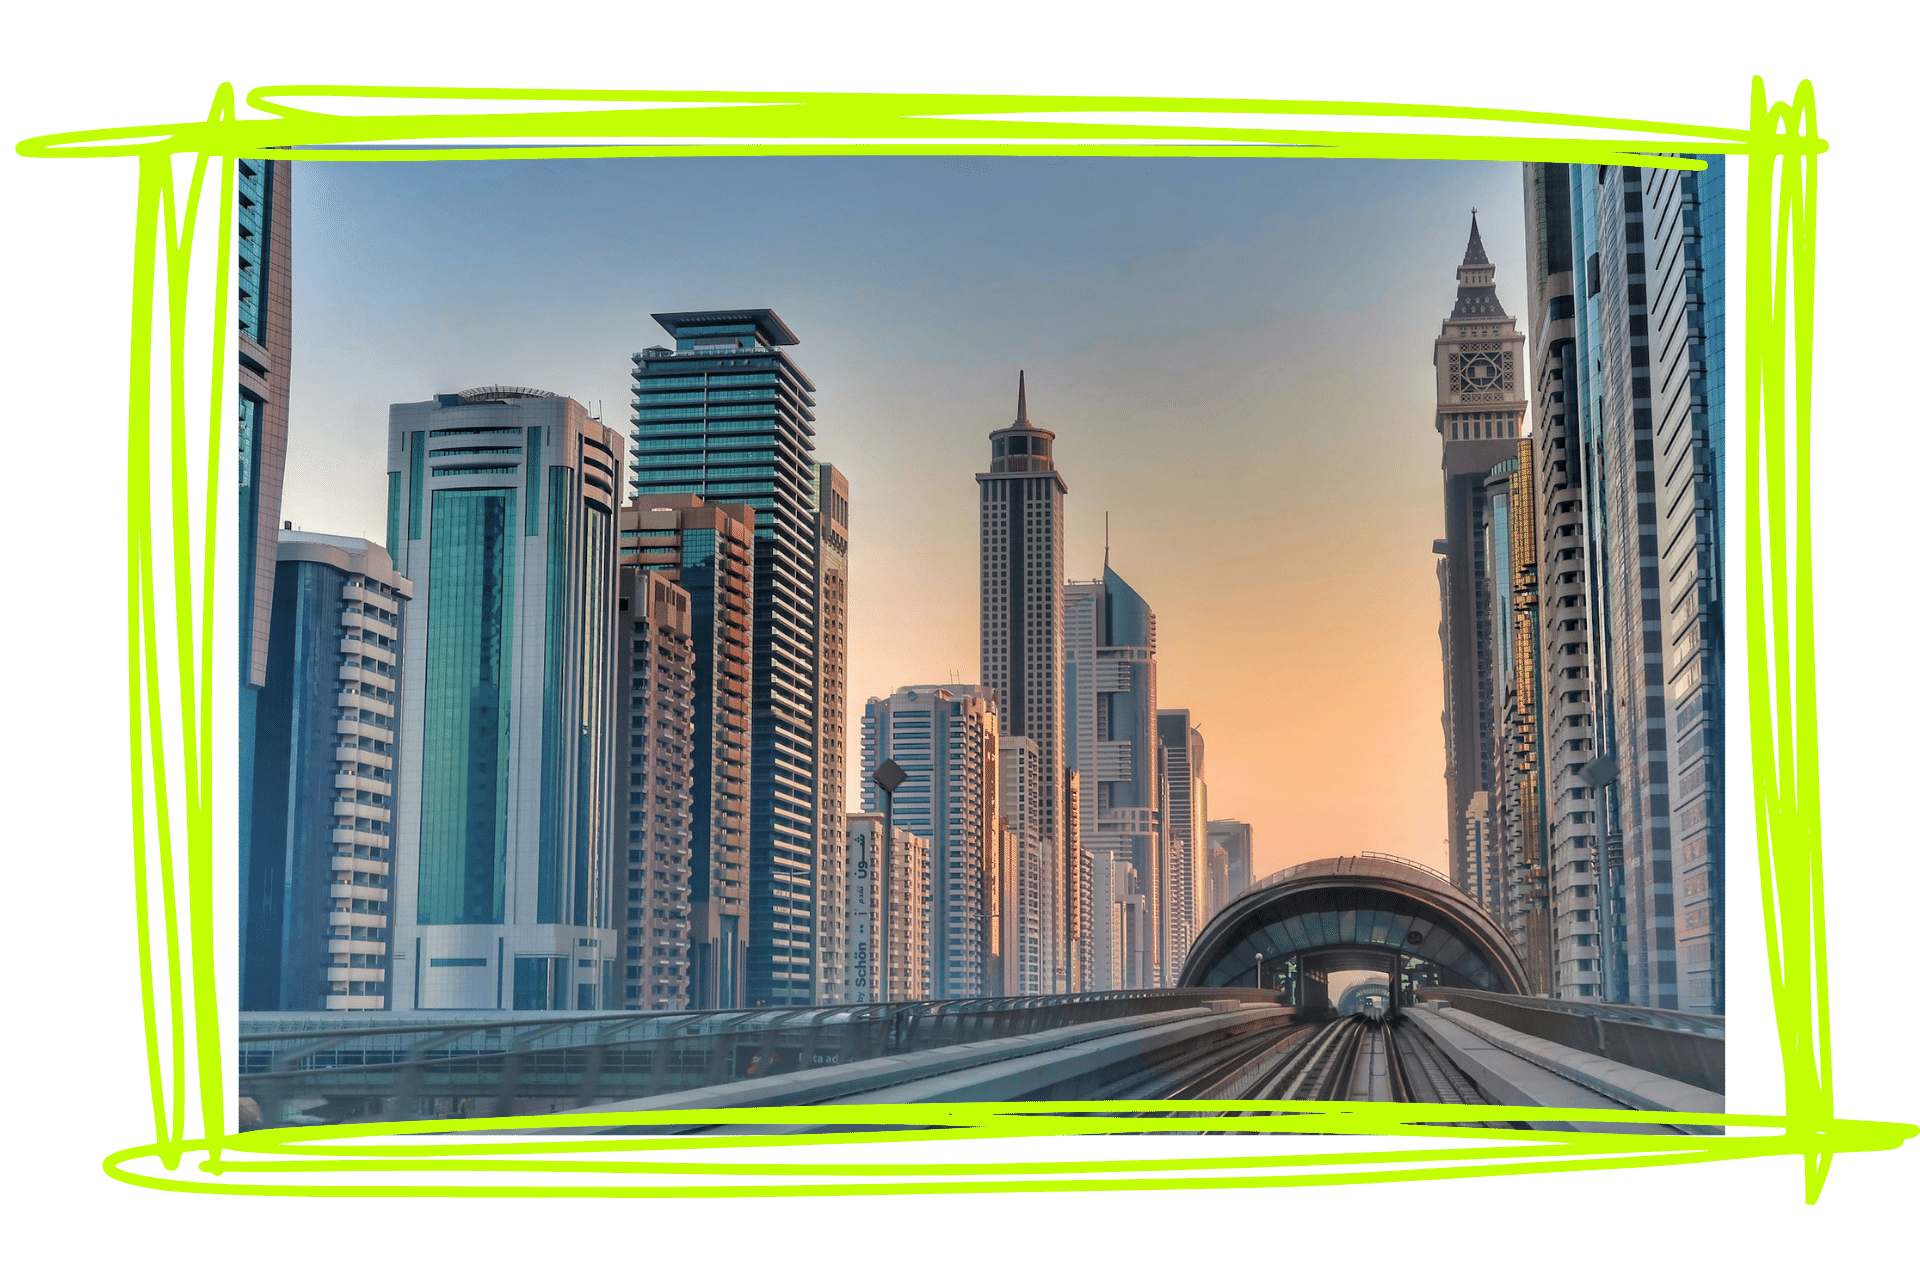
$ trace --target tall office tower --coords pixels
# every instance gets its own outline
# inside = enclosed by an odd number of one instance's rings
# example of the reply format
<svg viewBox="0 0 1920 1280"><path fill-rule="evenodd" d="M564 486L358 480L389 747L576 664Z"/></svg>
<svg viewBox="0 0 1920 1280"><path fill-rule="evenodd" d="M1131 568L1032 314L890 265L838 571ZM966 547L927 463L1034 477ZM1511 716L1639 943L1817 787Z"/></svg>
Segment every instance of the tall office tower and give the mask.
<svg viewBox="0 0 1920 1280"><path fill-rule="evenodd" d="M1724 162L1710 157L1703 172L1584 165L1570 172L1576 339L1580 363L1579 432L1588 499L1586 515L1598 757L1584 772L1605 799L1599 807L1609 864L1617 861L1621 886L1613 937L1624 955L1626 996L1633 1003L1704 1012L1724 1009L1724 649L1722 585L1725 365Z"/></svg>
<svg viewBox="0 0 1920 1280"><path fill-rule="evenodd" d="M1053 435L1028 420L1023 370L1019 376L1016 418L1010 426L990 433L992 456L989 472L979 473L981 582L980 621L982 682L997 692L1003 733L1032 740L1040 751L1042 833L1055 855L1068 849L1061 836L1060 796L1063 782L1064 716L1062 704L1065 483L1053 465ZM1051 948L1047 961L1049 989L1061 989L1056 977L1070 968L1066 945L1072 929L1064 921L1069 875L1065 857L1054 856L1047 870Z"/></svg>
<svg viewBox="0 0 1920 1280"><path fill-rule="evenodd" d="M616 744L617 757L625 763L624 822L619 826L616 862L625 886L622 1008L671 1011L689 1008L696 944L688 921L694 855L691 840L695 713L695 670L691 596L665 572L623 564L618 568L619 598L616 681L618 715L624 741ZM623 509L623 524L634 513Z"/></svg>
<svg viewBox="0 0 1920 1280"><path fill-rule="evenodd" d="M415 605L406 612L394 897L393 1009L597 1009L609 1006L618 963L616 916L616 523L623 441L573 400L527 388L493 386L390 407L389 528L399 566L416 587Z"/></svg>
<svg viewBox="0 0 1920 1280"><path fill-rule="evenodd" d="M750 766L753 750L749 693L753 682L754 512L746 505L711 503L689 494L649 494L620 511L620 564L664 576L688 593L692 696L687 820L689 858L685 903L670 901L665 910L666 943L687 942L686 997L691 1008L734 1008L743 1004L750 844ZM659 777L648 767L672 759L641 723L629 723L629 776ZM656 946L662 927L659 902L651 899L643 919L627 918L627 946ZM628 791L630 828L635 806L650 803L643 787ZM628 710L633 720L645 719L647 712Z"/></svg>
<svg viewBox="0 0 1920 1280"><path fill-rule="evenodd" d="M276 542L274 600L264 687L259 691L255 737L243 746L254 758L249 806L256 829L242 844L240 938L243 1010L386 1009L389 922L400 617L413 585L395 573L385 550L362 539L282 530Z"/></svg>
<svg viewBox="0 0 1920 1280"><path fill-rule="evenodd" d="M1054 978L1049 962L1054 950L1051 885L1047 877L1055 863L1054 852L1044 826L1040 750L1032 739L1002 735L998 744L1000 773L999 797L1003 823L1008 831L1001 880L1002 955L1006 959L1004 995L1053 994Z"/></svg>
<svg viewBox="0 0 1920 1280"><path fill-rule="evenodd" d="M848 844L848 1002L919 1001L933 998L930 939L932 880L929 842L924 836L895 825L891 858L881 858L885 817L879 814L848 814L843 818Z"/></svg>
<svg viewBox="0 0 1920 1280"><path fill-rule="evenodd" d="M1230 900L1228 858L1226 850L1218 845L1208 845L1206 866L1207 880L1206 918L1210 919Z"/></svg>
<svg viewBox="0 0 1920 1280"><path fill-rule="evenodd" d="M1542 844L1545 821L1539 770L1539 604L1531 438L1521 438L1514 459L1495 465L1484 484L1488 517L1485 554L1493 603L1494 667L1490 690L1495 702L1496 741L1489 814L1501 922L1523 958L1532 989L1545 992L1551 984L1550 885Z"/></svg>
<svg viewBox="0 0 1920 1280"><path fill-rule="evenodd" d="M847 927L846 762L848 585L847 568L850 487L844 472L824 462L818 466L815 564L818 617L813 662L818 692L816 791L820 805L816 827L818 879L817 908L818 1003L835 1003L846 999Z"/></svg>
<svg viewBox="0 0 1920 1280"><path fill-rule="evenodd" d="M1095 849L1089 851L1091 911L1087 991L1137 989L1154 986L1151 947L1154 932L1148 899L1134 863L1123 853Z"/></svg>
<svg viewBox="0 0 1920 1280"><path fill-rule="evenodd" d="M1230 819L1210 820L1206 824L1207 839L1213 847L1224 851L1226 855L1226 884L1227 902L1247 891L1253 882L1251 854L1251 825Z"/></svg>
<svg viewBox="0 0 1920 1280"><path fill-rule="evenodd" d="M1158 710L1157 728L1164 764L1166 801L1163 811L1163 838L1168 871L1168 982L1175 981L1194 937L1205 922L1207 826L1205 811L1204 742L1187 709Z"/></svg>
<svg viewBox="0 0 1920 1280"><path fill-rule="evenodd" d="M880 812L883 799L871 776L881 762L895 758L909 778L894 792L895 825L928 838L932 871L932 980L936 999L989 995L989 966L997 948L990 931L1002 822L999 810L999 721L993 690L982 685L913 685L866 701L862 727L862 806L866 812Z"/></svg>
<svg viewBox="0 0 1920 1280"><path fill-rule="evenodd" d="M1483 482L1496 464L1514 458L1526 408L1523 380L1523 336L1496 296L1494 265L1488 260L1479 235L1476 210L1457 280L1457 300L1434 345L1437 399L1434 429L1441 435L1446 537L1434 543L1440 591L1449 848L1452 880L1464 889L1474 881L1479 902L1493 909L1494 882L1471 871L1467 859L1467 810L1475 795L1491 788L1497 733L1493 692L1492 590L1486 554L1487 508Z"/></svg>
<svg viewBox="0 0 1920 1280"><path fill-rule="evenodd" d="M674 337L675 349L649 348L634 356L634 495L693 492L708 500L746 504L755 512L749 925L744 1000L749 1005L807 1005L815 1000L815 955L818 687L813 661L817 637L815 465L812 456L815 387L782 348L799 341L770 308L656 314L653 318Z"/></svg>
<svg viewBox="0 0 1920 1280"><path fill-rule="evenodd" d="M1066 762L1082 776L1080 840L1092 854L1115 853L1129 860L1137 873L1137 893L1142 897L1146 928L1139 942L1144 959L1138 969L1143 985L1156 986L1175 979L1167 973L1166 872L1163 860L1157 737L1157 623L1152 609L1109 565L1100 580L1067 583L1064 593L1065 662L1063 676Z"/></svg>
<svg viewBox="0 0 1920 1280"><path fill-rule="evenodd" d="M1574 258L1569 165L1529 163L1522 166L1527 200L1528 314L1534 395L1533 466L1538 529L1541 690L1540 765L1545 821L1543 844L1551 896L1552 982L1540 992L1559 999L1625 1000L1624 984L1609 984L1604 946L1609 928L1595 785L1584 772L1595 755L1594 701L1588 617L1588 573L1579 409L1580 361L1575 333Z"/></svg>
<svg viewBox="0 0 1920 1280"><path fill-rule="evenodd" d="M236 160L237 437L239 683L238 828L241 860L246 860L252 833L253 761L259 695L266 684L287 434L290 366L291 165L287 161Z"/></svg>

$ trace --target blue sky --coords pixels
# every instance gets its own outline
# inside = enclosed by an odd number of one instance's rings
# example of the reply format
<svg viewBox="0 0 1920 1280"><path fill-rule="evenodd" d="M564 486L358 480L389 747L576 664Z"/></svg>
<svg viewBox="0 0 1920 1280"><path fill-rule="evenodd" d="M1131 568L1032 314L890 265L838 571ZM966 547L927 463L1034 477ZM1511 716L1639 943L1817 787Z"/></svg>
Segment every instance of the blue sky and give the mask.
<svg viewBox="0 0 1920 1280"><path fill-rule="evenodd" d="M1525 309L1517 165L1288 159L772 158L299 165L295 180L295 328L286 516L305 528L383 536L386 405L491 382L524 383L575 396L624 430L631 353L662 338L651 312L771 305L802 339L791 353L819 386L818 456L845 468L853 487L851 686L855 703L900 684L977 677L975 482L989 432L1011 420L1016 371L1027 370L1032 419L1057 433L1056 458L1069 486L1069 574L1098 571L1103 512L1113 513L1113 561L1160 614L1162 705L1191 706L1207 737L1213 814L1255 822L1260 869L1368 847L1439 862L1443 855L1438 608L1429 543L1441 532L1431 352L1475 205L1508 311Z"/></svg>

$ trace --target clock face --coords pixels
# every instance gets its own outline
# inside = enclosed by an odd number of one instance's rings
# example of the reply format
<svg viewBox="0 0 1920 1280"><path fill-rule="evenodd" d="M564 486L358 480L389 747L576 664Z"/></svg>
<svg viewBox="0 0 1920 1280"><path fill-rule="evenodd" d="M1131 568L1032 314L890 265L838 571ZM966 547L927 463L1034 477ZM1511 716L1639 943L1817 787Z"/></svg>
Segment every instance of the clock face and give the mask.
<svg viewBox="0 0 1920 1280"><path fill-rule="evenodd" d="M1499 371L1494 363L1486 356L1475 356L1468 362L1463 372L1468 385L1477 390L1484 390L1492 387L1497 380Z"/></svg>

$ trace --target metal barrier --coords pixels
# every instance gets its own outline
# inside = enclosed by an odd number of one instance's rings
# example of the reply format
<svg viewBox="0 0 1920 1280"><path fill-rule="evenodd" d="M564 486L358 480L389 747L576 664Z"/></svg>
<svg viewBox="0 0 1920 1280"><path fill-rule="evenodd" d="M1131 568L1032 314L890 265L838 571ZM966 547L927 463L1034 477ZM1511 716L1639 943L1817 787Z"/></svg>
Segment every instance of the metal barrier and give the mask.
<svg viewBox="0 0 1920 1280"><path fill-rule="evenodd" d="M1454 1007L1524 1033L1725 1095L1725 1054L1724 1017L1641 1007L1555 1000L1453 988L1424 988L1417 994L1421 1000L1444 1000Z"/></svg>
<svg viewBox="0 0 1920 1280"><path fill-rule="evenodd" d="M967 1043L1006 1038L1109 1019L1201 1006L1219 999L1272 1003L1275 992L1244 989L1174 989L881 1004L721 1011L400 1019L383 1016L338 1018L281 1013L243 1014L239 1069L242 1129L355 1119L527 1115Z"/></svg>

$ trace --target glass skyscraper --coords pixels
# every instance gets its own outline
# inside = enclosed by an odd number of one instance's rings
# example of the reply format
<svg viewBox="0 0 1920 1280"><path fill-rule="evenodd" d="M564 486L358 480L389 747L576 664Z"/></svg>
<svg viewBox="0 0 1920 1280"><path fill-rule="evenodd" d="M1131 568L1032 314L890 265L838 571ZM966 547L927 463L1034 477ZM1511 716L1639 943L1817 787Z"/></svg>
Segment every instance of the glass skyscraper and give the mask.
<svg viewBox="0 0 1920 1280"><path fill-rule="evenodd" d="M632 451L634 496L691 492L711 502L746 504L754 509L754 559L749 915L744 996L747 1005L804 1005L814 1003L819 815L819 693L815 651L818 624L816 467L813 457L814 386L783 349L799 340L770 308L654 314L676 346L648 348L635 355Z"/></svg>
<svg viewBox="0 0 1920 1280"><path fill-rule="evenodd" d="M406 623L394 903L393 1008L599 1009L619 979L614 907L616 531L622 440L570 399L524 387L493 386L390 407L389 526L398 562L416 590Z"/></svg>
<svg viewBox="0 0 1920 1280"><path fill-rule="evenodd" d="M255 733L244 745L253 761L251 790L242 798L254 827L241 849L240 960L243 1010L377 1010L387 1008L401 614L412 589L381 548L363 539L281 530L277 541L275 594L264 687L259 691Z"/></svg>

